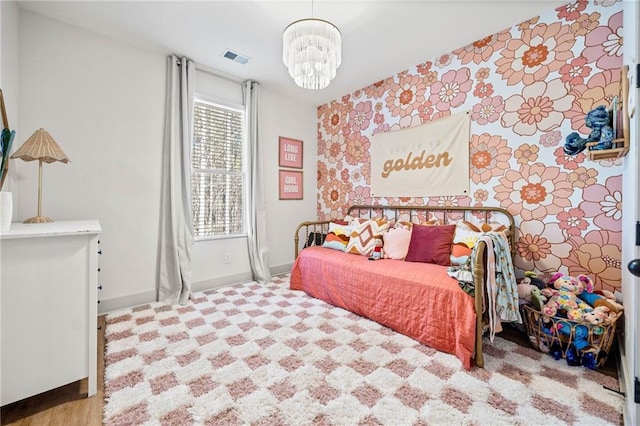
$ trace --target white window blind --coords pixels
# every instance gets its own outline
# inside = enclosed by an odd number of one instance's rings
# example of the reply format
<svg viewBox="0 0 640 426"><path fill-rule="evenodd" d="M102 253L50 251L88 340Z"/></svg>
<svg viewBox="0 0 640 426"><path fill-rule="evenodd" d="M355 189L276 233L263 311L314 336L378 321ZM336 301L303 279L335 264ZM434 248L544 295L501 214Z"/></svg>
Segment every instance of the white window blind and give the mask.
<svg viewBox="0 0 640 426"><path fill-rule="evenodd" d="M192 205L195 237L236 235L244 233L244 193L245 183L243 137L243 112L233 109L196 100L194 110L194 122L192 152Z"/></svg>

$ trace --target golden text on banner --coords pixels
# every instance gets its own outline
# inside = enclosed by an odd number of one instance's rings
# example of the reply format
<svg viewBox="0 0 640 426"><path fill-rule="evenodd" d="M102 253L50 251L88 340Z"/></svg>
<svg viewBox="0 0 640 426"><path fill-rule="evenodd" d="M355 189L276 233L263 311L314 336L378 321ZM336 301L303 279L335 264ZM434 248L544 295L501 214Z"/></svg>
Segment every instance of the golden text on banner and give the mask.
<svg viewBox="0 0 640 426"><path fill-rule="evenodd" d="M373 135L371 139L371 191L373 197L420 197L450 195L469 195L469 161L470 115L467 111L439 119L419 126Z"/></svg>

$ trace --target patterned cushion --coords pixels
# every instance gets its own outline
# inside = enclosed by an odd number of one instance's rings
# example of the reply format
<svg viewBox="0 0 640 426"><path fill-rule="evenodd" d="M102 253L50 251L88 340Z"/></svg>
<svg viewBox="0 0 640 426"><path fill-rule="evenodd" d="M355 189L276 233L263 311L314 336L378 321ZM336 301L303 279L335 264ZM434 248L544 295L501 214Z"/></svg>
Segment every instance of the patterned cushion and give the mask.
<svg viewBox="0 0 640 426"><path fill-rule="evenodd" d="M431 263L446 266L450 265L451 246L456 225L433 225L429 226L423 225L414 225L412 231L408 252L405 261Z"/></svg>
<svg viewBox="0 0 640 426"><path fill-rule="evenodd" d="M341 221L331 222L329 225L329 231L324 242L321 246L328 248L343 251L345 251L347 245L349 241L352 230L351 226Z"/></svg>
<svg viewBox="0 0 640 426"><path fill-rule="evenodd" d="M407 254L411 237L411 226L405 225L401 222L398 222L394 228L389 229L383 237L384 245L384 258L403 260Z"/></svg>
<svg viewBox="0 0 640 426"><path fill-rule="evenodd" d="M499 232L504 231L508 228L506 225L495 223L486 223L478 224L466 221L461 221L457 223L453 241L453 245L451 253L451 264L456 265L460 265L464 264L471 253L480 236L487 232Z"/></svg>
<svg viewBox="0 0 640 426"><path fill-rule="evenodd" d="M363 219L359 218L354 220L350 223L353 228L350 238L345 251L349 253L369 256L372 252L375 246L375 237L377 236L382 237L389 227L389 222L384 219Z"/></svg>

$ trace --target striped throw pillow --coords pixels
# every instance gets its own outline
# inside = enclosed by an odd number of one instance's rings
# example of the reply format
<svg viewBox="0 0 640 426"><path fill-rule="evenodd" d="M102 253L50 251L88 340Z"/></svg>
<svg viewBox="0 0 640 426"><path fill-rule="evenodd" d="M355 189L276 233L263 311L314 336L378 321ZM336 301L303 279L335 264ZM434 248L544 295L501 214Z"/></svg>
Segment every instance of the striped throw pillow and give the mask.
<svg viewBox="0 0 640 426"><path fill-rule="evenodd" d="M477 241L484 233L491 232L505 232L508 228L506 225L497 223L483 223L479 224L467 221L459 221L456 226L450 260L452 265L460 265L464 264L475 246Z"/></svg>
<svg viewBox="0 0 640 426"><path fill-rule="evenodd" d="M329 223L329 231L324 242L322 246L326 248L334 249L336 250L345 251L347 245L349 241L352 230L351 225L334 222Z"/></svg>

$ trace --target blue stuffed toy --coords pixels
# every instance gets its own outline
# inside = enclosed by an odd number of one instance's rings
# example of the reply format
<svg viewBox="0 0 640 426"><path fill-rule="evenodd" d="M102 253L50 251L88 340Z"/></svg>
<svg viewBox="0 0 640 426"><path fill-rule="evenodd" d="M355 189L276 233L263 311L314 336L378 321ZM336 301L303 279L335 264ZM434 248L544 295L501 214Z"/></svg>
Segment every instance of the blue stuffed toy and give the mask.
<svg viewBox="0 0 640 426"><path fill-rule="evenodd" d="M588 341L588 335L589 335L587 327L583 325L577 325L574 330L574 336L572 344L575 349L579 351L586 350L590 345ZM571 325L564 321L559 321L556 327L560 333L566 336L571 336Z"/></svg>
<svg viewBox="0 0 640 426"><path fill-rule="evenodd" d="M586 148L587 143L594 142L598 143L590 148L590 150L600 150L612 148L613 134L613 130L610 124L610 120L609 113L604 105L600 105L588 113L585 117L585 125L593 130L591 132L587 138L582 138L578 133L573 132L567 136L565 140L564 151L567 155L576 155Z"/></svg>

